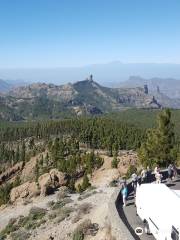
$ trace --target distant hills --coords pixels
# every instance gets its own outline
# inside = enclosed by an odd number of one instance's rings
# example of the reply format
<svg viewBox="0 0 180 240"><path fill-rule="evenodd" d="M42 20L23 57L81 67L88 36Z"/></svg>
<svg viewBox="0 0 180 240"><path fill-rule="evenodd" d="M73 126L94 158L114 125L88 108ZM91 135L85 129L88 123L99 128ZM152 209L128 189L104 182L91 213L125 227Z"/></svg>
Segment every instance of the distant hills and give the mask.
<svg viewBox="0 0 180 240"><path fill-rule="evenodd" d="M10 90L11 89L11 85L9 84L5 81L0 79L0 92L6 92Z"/></svg>
<svg viewBox="0 0 180 240"><path fill-rule="evenodd" d="M69 67L47 68L17 69L0 69L0 79L21 79L30 82L40 82L53 83L57 85L64 84L70 82L76 82L82 79L91 74L96 75L96 81L101 84L108 87L120 82L125 81L131 76L140 76L144 78L152 78L155 76L159 78L165 78L169 77L171 78L180 79L180 64L158 63L123 63L119 61L109 62L111 63L101 64L95 64L86 66L78 67Z"/></svg>
<svg viewBox="0 0 180 240"><path fill-rule="evenodd" d="M119 87L123 87L127 88L131 87L142 87L146 84L148 86L149 94L153 95L156 99L162 106L171 108L180 109L180 80L178 80L171 78L164 78L166 79L157 78L145 79L138 76L132 76L127 80L116 85Z"/></svg>
<svg viewBox="0 0 180 240"><path fill-rule="evenodd" d="M18 87L19 86L24 86L28 84L27 82L19 80L6 80L0 79L0 93L5 93L9 91L14 88Z"/></svg>
<svg viewBox="0 0 180 240"><path fill-rule="evenodd" d="M121 82L116 86L121 87L141 87L147 84L150 91L153 94L160 92L164 94L170 98L180 98L180 80L175 79L171 78L159 78L155 77L153 78L147 79L137 76L131 76L127 81Z"/></svg>
<svg viewBox="0 0 180 240"><path fill-rule="evenodd" d="M116 111L120 111L127 108L162 108L161 104L151 95L146 93L145 89L140 87L134 88L112 88L104 87L93 80L91 75L90 78L83 81L80 81L73 84L67 84L58 86L53 84L37 83L22 87L19 87L11 90L0 98L0 118L4 120L13 121L32 119L38 119L57 118L73 116L90 115L94 115Z"/></svg>

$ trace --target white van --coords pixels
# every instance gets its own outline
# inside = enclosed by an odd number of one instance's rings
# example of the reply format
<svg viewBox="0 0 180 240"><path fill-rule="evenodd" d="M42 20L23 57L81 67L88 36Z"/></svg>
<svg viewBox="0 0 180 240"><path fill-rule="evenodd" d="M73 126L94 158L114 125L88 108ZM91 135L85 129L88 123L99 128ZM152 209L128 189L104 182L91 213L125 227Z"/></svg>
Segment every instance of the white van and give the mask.
<svg viewBox="0 0 180 240"><path fill-rule="evenodd" d="M180 191L174 191L169 188L164 184L157 184L151 183L153 184L143 184L138 186L136 194L136 201L137 213L144 223L144 229L147 234L152 234L158 240L180 240Z"/></svg>

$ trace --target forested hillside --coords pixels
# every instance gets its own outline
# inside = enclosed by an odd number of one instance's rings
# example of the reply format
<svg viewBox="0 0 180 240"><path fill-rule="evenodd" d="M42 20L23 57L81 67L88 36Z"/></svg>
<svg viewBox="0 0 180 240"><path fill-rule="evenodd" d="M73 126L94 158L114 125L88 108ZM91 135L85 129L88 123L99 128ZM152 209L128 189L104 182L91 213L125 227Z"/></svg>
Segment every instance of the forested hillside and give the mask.
<svg viewBox="0 0 180 240"><path fill-rule="evenodd" d="M157 115L163 110L155 109L130 109L117 113L106 114L107 118L115 119L118 121L126 122L127 123L132 124L140 128L144 128L145 129L155 127L157 122ZM174 124L175 134L176 136L180 136L180 110L172 110L171 108L172 117L172 121Z"/></svg>
<svg viewBox="0 0 180 240"><path fill-rule="evenodd" d="M92 173L93 169L99 168L102 164L103 160L98 155L94 154L94 149L101 149L107 151L107 154L114 157L115 163L113 161L113 166L117 166L118 163L116 158L119 150L137 150L148 140L149 128L155 131L157 117L161 112L157 110L137 110L133 109L124 111L120 113L115 113L104 115L97 117L84 117L72 118L61 120L36 121L26 122L0 122L0 185L5 183L11 177L11 173L7 172L7 176L2 174L6 169L11 168L18 163L22 163L22 167L34 156L41 155L35 170L35 174L34 178L37 179L43 174L55 168L64 173L67 174L70 188L73 188L74 180L80 176L85 176ZM174 110L172 113L172 128L175 138L173 146L174 161L179 153L180 125L180 111ZM2 196L7 196L6 189L9 192L14 185L10 185L5 188L1 189ZM15 184L20 184L18 178ZM86 152L89 148L91 153ZM13 175L15 170L12 170Z"/></svg>
<svg viewBox="0 0 180 240"><path fill-rule="evenodd" d="M89 186L87 174L92 174L92 172L103 164L103 160L98 155L94 153L94 149L103 149L107 151L109 156L117 156L119 149L136 149L140 147L142 139L145 139L145 130L136 127L131 124L127 124L115 119L115 120L105 117L96 117L94 118L81 118L53 121L11 123L1 122L0 129L0 161L1 165L0 170L0 204L5 203L9 200L9 196L11 189L23 183L19 178L18 172L21 172L24 167L30 160L34 156L40 155L39 159L33 172L33 180L37 182L40 176L47 173L53 168L55 168L62 173L66 174L68 182L68 187L73 190L75 181L78 178L84 176L84 183L78 188L80 192L88 186ZM9 182L10 179L16 176L13 182ZM91 149L91 152L87 152L87 149ZM83 146L85 150L81 150Z"/></svg>

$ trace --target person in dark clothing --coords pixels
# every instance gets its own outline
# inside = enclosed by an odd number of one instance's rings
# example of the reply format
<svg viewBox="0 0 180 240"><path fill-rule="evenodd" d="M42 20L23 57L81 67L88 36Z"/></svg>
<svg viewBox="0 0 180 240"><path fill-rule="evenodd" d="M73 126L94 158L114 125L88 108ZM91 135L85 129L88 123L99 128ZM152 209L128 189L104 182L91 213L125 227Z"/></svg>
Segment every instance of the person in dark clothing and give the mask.
<svg viewBox="0 0 180 240"><path fill-rule="evenodd" d="M172 164L169 164L168 169L168 180L171 181L172 181L173 173L173 168Z"/></svg>
<svg viewBox="0 0 180 240"><path fill-rule="evenodd" d="M151 170L150 169L148 165L146 173L147 174L146 179L147 179L147 183L151 183L152 179L150 178L152 178L151 174Z"/></svg>
<svg viewBox="0 0 180 240"><path fill-rule="evenodd" d="M174 180L177 176L178 175L176 166L175 165L174 163L172 166L173 175L172 173L173 176L172 177Z"/></svg>

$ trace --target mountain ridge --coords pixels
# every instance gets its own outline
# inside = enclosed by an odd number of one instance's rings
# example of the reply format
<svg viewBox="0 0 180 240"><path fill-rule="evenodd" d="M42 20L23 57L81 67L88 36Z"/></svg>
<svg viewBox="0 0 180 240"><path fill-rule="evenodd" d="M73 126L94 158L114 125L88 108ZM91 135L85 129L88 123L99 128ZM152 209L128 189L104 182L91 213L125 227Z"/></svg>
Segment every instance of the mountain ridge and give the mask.
<svg viewBox="0 0 180 240"><path fill-rule="evenodd" d="M0 103L4 110L0 112L0 116L5 118L7 120L31 119L42 118L60 118L63 116L70 116L93 115L122 110L128 108L161 108L161 103L160 105L154 96L146 93L144 88L136 87L138 88L111 88L105 87L94 81L91 75L90 78L74 83L70 83L58 86L53 84L40 83L36 83L26 86L15 88L4 94L0 99Z"/></svg>
<svg viewBox="0 0 180 240"><path fill-rule="evenodd" d="M160 78L156 77L150 78L145 78L138 76L130 76L128 80L120 83L116 84L116 87L135 87L139 86L140 87L144 86L144 84L147 84L150 92L153 94L157 93L157 91L162 93L166 95L170 98L175 98L173 99L180 98L180 80L172 78Z"/></svg>

